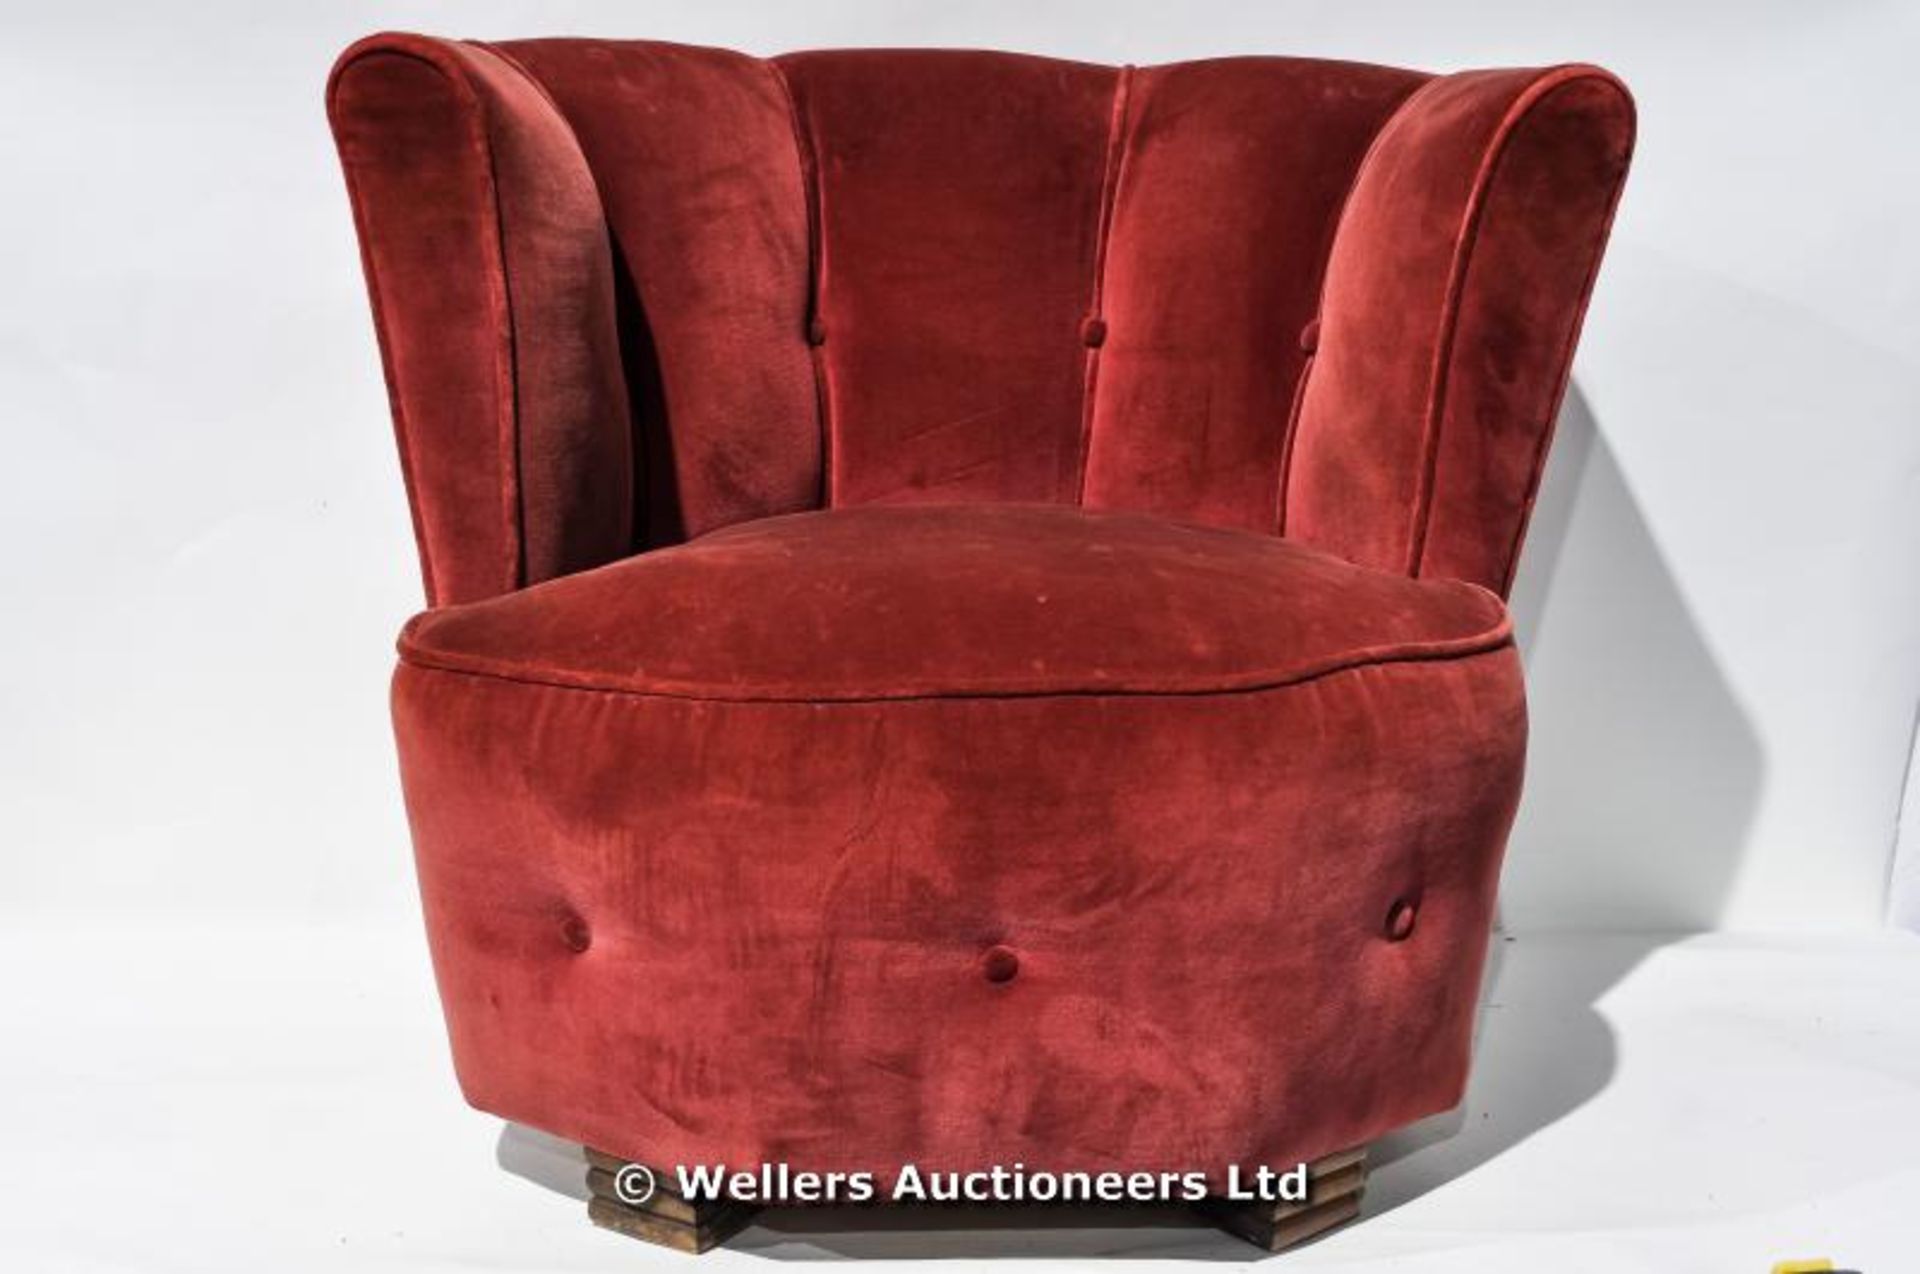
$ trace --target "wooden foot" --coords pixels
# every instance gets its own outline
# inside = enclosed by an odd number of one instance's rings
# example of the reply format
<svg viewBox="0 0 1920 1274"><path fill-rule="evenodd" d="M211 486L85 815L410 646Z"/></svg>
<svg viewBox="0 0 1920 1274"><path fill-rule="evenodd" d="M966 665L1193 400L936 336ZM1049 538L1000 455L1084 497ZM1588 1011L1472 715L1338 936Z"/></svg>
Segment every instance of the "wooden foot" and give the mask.
<svg viewBox="0 0 1920 1274"><path fill-rule="evenodd" d="M1276 1252L1305 1242L1356 1218L1359 1212L1366 1178L1365 1147L1359 1147L1326 1156L1309 1164L1307 1199L1296 1202L1238 1202L1216 1197L1206 1199L1196 1208L1221 1228L1267 1250Z"/></svg>
<svg viewBox="0 0 1920 1274"><path fill-rule="evenodd" d="M622 1198L615 1181L629 1161L588 1148L589 1219L596 1225L650 1243L692 1254L700 1254L725 1241L748 1225L757 1209L733 1200L692 1200L679 1195L673 1175L654 1169L655 1188L649 1199L635 1203Z"/></svg>

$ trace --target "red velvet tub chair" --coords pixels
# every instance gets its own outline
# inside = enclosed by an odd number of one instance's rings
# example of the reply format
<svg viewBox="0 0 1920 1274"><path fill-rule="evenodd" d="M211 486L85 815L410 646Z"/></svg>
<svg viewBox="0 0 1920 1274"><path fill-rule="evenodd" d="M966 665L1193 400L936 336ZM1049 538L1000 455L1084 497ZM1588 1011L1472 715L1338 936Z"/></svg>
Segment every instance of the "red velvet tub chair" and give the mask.
<svg viewBox="0 0 1920 1274"><path fill-rule="evenodd" d="M1519 797L1526 725L1521 670L1503 605L1633 137L1633 107L1620 82L1590 65L1433 75L1357 64L1262 56L1122 69L984 51L828 51L771 58L652 42L549 40L488 44L382 34L345 52L327 99L361 240L430 607L402 632L392 703L428 931L460 1083L473 1106L590 1146L597 1221L695 1250L739 1226L749 1207L663 1186L637 1206L613 1182L625 1162L873 1174L884 1198L898 1171L1203 1172L1217 1221L1276 1247L1355 1215L1369 1140L1459 1101L1504 841ZM1308 1200L1225 1201L1227 1172L1310 1163Z"/></svg>

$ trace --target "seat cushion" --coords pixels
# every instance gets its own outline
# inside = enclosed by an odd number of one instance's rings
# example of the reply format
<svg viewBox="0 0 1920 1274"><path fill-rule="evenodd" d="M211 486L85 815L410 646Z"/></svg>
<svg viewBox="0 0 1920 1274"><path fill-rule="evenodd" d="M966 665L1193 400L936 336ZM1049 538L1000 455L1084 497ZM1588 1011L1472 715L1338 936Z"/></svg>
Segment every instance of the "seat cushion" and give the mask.
<svg viewBox="0 0 1920 1274"><path fill-rule="evenodd" d="M767 521L413 622L394 684L395 725L430 941L463 1092L481 1109L635 1160L871 1172L977 1170L1014 1162L1059 1171L1247 1171L1352 1147L1458 1100L1504 840L1517 802L1526 732L1520 670L1499 604L1476 587L1383 576L1269 539L1061 508L916 508L846 510Z"/></svg>
<svg viewBox="0 0 1920 1274"><path fill-rule="evenodd" d="M836 701L966 695L1215 693L1278 686L1364 663L1446 658L1492 649L1509 640L1505 610L1492 594L1472 585L1385 575L1276 538L1050 505L871 507L769 518L492 600L426 613L407 628L401 647L409 663L564 686L698 698Z"/></svg>

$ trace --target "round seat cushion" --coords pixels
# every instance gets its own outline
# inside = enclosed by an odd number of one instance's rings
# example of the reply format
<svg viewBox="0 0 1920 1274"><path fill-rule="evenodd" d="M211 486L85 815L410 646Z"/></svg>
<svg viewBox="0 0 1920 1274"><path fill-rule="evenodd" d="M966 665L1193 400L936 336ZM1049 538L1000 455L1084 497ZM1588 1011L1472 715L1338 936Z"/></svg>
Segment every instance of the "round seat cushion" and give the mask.
<svg viewBox="0 0 1920 1274"><path fill-rule="evenodd" d="M400 649L410 663L557 685L696 698L839 701L933 696L1086 693L1204 693L1275 686L1363 663L1461 656L1500 647L1509 637L1505 608L1487 590L1454 581L1423 582L1367 570L1273 537L1051 505L865 507L760 520L496 599L424 614L407 627Z"/></svg>
<svg viewBox="0 0 1920 1274"><path fill-rule="evenodd" d="M432 945L463 1088L477 1106L635 1160L876 1172L991 1167L1204 1171L1285 1163L1354 1145L1458 1100L1501 852L1517 798L1525 732L1520 672L1503 607L1477 586L1380 574L1274 538L1058 506L852 508L762 520L488 601L428 612L407 626L395 688L397 730Z"/></svg>

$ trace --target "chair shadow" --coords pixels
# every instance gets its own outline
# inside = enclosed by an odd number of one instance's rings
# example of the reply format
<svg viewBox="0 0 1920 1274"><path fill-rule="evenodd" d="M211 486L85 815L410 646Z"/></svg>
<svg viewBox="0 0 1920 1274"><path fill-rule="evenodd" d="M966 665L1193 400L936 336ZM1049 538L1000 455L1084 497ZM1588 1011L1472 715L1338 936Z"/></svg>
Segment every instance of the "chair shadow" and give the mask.
<svg viewBox="0 0 1920 1274"><path fill-rule="evenodd" d="M1527 669L1531 724L1526 789L1501 884L1503 932L1496 935L1483 985L1470 1086L1460 1106L1376 1142L1365 1215L1378 1216L1415 1200L1513 1148L1591 1100L1609 1084L1617 1065L1617 1041L1596 1005L1655 950L1717 924L1728 899L1762 790L1765 767L1760 741L1717 665L1587 400L1576 385L1569 391L1510 607Z"/></svg>
<svg viewBox="0 0 1920 1274"><path fill-rule="evenodd" d="M1503 916L1516 932L1494 935L1477 1018L1472 1079L1461 1105L1375 1142L1363 1218L1384 1215L1458 1179L1582 1107L1608 1085L1617 1067L1617 1041L1596 1005L1653 951L1719 920L1762 789L1764 760L1757 737L1722 676L1585 397L1575 385L1568 394L1511 605L1527 670L1533 723L1526 794L1502 881ZM1268 1256L1178 1207L993 1207L891 1206L770 1209L727 1247L773 1260L1070 1258L1079 1257L1253 1261ZM561 1194L585 1199L584 1164L579 1147L509 1123L497 1144L500 1167ZM1533 932L1571 927L1623 931L1572 937Z"/></svg>
<svg viewBox="0 0 1920 1274"><path fill-rule="evenodd" d="M1525 792L1501 883L1502 913L1515 930L1698 931L1717 927L1725 909L1762 790L1766 767L1759 739L1718 666L1591 407L1576 384L1569 392L1510 606L1526 668L1531 729Z"/></svg>

